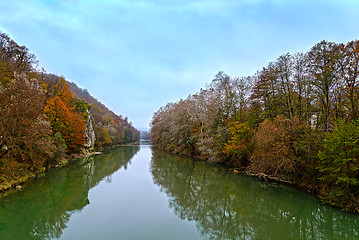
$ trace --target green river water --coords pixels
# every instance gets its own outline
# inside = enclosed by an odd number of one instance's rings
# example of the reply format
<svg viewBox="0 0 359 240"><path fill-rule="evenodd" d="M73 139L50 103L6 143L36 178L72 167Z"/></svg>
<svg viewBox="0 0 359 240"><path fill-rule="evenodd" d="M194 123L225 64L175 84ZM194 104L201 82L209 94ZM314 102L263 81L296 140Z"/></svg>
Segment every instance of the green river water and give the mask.
<svg viewBox="0 0 359 240"><path fill-rule="evenodd" d="M343 212L335 208L324 205L316 197L286 185L269 183L243 175L235 175L224 167L195 160L161 153L152 150L151 146L139 146L135 147L121 147L107 151L103 154L79 160L61 169L53 169L25 184L21 190L12 190L0 196L0 240L13 239L19 240L36 239L100 239L169 239L338 239L359 239L359 216Z"/></svg>

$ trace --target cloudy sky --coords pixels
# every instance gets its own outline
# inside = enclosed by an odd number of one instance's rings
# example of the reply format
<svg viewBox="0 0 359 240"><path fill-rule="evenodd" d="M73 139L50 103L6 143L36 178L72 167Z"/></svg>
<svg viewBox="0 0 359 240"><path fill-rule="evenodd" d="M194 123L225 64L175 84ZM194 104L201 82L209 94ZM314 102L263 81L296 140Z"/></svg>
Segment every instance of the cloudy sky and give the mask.
<svg viewBox="0 0 359 240"><path fill-rule="evenodd" d="M307 51L315 44L322 40L345 42L359 38L359 1L307 0L144 0L0 0L0 30L8 34L21 45L25 45L37 56L40 66L52 73L60 75L84 88L115 112L129 118L138 129L148 128L153 113L168 102L175 101L197 91L211 81L218 71L223 71L232 76L244 76L251 75L282 54Z"/></svg>

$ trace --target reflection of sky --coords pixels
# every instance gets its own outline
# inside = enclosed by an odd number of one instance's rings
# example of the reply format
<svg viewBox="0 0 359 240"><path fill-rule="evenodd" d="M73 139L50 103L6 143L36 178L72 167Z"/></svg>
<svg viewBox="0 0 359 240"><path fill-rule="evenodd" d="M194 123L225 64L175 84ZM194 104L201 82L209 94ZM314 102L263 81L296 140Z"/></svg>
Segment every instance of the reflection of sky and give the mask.
<svg viewBox="0 0 359 240"><path fill-rule="evenodd" d="M65 0L61 1L49 0L1 0L0 5L0 30L5 31L21 45L25 45L37 56L41 66L50 72L62 75L86 89L115 112L129 117L136 127L146 128L154 111L168 102L177 100L197 91L212 79L215 74L221 70L233 76L241 76L250 75L283 53L289 52L306 51L316 43L324 39L343 43L359 37L359 1L309 0L294 0L290 1L278 0L147 0L106 0L102 1L88 0Z"/></svg>
<svg viewBox="0 0 359 240"><path fill-rule="evenodd" d="M132 158L127 170L123 168L111 175L111 182L102 181L95 187L90 190L89 195L90 204L80 212L73 214L63 234L60 239L97 239L145 239L152 240L171 239L175 240L190 239L192 240L201 239L194 222L180 220L173 214L173 210L168 207L168 197L160 191L158 186L153 184L152 175L149 170L151 158L151 150L150 146L141 146L141 150Z"/></svg>

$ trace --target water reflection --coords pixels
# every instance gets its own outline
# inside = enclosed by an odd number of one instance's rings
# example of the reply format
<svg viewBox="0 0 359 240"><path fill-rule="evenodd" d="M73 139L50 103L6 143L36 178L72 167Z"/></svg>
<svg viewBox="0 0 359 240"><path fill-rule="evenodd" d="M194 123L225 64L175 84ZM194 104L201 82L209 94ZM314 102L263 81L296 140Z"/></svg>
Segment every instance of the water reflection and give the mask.
<svg viewBox="0 0 359 240"><path fill-rule="evenodd" d="M105 154L82 159L64 168L50 170L45 176L35 179L30 183L21 191L16 191L10 192L0 198L0 239L40 239L59 238L73 213L79 211L89 204L88 195L89 189L99 184L102 180L111 181L111 175L123 166L125 170L130 163L130 159L138 152L139 147L122 147L110 151Z"/></svg>
<svg viewBox="0 0 359 240"><path fill-rule="evenodd" d="M169 155L154 150L151 166L154 182L161 187L161 191L165 192L169 198L169 205L179 218L191 221L196 221L198 229L204 238L215 239L359 239L359 216L349 214L342 212L337 209L323 205L316 197L298 191L290 187L276 184L270 184L244 176L231 174L225 168L215 165L209 165L204 162L194 161L192 159Z"/></svg>

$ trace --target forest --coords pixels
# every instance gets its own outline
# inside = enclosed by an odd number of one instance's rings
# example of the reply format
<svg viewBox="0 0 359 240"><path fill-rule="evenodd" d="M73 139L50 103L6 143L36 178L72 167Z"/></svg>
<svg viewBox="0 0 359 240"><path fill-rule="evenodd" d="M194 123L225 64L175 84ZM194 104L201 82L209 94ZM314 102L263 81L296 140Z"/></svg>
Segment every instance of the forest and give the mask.
<svg viewBox="0 0 359 240"><path fill-rule="evenodd" d="M117 115L89 94L87 90L80 89L76 84L66 81L64 77L46 73L44 70L39 70L38 63L35 56L24 46L20 46L5 33L0 32L0 191L22 182L52 166L65 165L69 159L85 155L91 152L117 145L139 142L139 131L132 126L128 119Z"/></svg>
<svg viewBox="0 0 359 240"><path fill-rule="evenodd" d="M359 40L346 43L338 43L323 41L313 46L309 51L292 54L288 53L284 54L251 76L243 77L232 77L222 72L217 73L212 82L198 92L176 102L167 104L154 113L151 124L151 140L158 148L173 153L195 157L210 162L221 163L232 167L234 172L240 172L268 180L290 183L308 191L316 193L326 202L347 211L359 213Z"/></svg>

